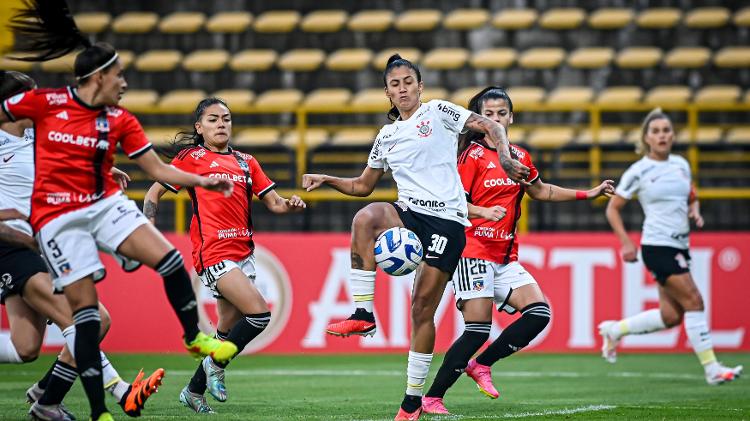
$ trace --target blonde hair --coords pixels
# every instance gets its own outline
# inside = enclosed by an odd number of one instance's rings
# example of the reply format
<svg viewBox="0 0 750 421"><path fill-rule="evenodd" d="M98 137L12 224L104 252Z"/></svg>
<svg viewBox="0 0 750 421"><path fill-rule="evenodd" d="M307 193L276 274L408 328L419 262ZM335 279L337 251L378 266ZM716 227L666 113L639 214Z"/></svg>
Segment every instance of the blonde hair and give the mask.
<svg viewBox="0 0 750 421"><path fill-rule="evenodd" d="M640 142L637 142L635 146L636 153L643 155L650 153L650 147L646 141L646 137L650 123L655 120L662 119L669 121L671 126L671 119L663 112L661 108L655 108L648 113L644 119L641 128L641 135Z"/></svg>

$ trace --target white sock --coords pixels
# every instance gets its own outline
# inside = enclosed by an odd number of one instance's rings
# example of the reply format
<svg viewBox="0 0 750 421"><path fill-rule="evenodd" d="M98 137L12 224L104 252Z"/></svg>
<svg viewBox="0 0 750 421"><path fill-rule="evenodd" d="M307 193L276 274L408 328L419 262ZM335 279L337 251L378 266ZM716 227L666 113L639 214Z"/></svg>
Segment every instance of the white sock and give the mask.
<svg viewBox="0 0 750 421"><path fill-rule="evenodd" d="M10 337L0 339L0 363L22 364L23 362L18 353Z"/></svg>
<svg viewBox="0 0 750 421"><path fill-rule="evenodd" d="M75 359L75 340L76 332L75 325L72 325L62 331L63 336L67 347L71 355Z"/></svg>
<svg viewBox="0 0 750 421"><path fill-rule="evenodd" d="M410 351L408 356L407 377L407 383L406 394L414 396L422 396L424 387L429 370L433 354L427 354L411 351Z"/></svg>
<svg viewBox="0 0 750 421"><path fill-rule="evenodd" d="M121 378L116 370L106 356L101 350L100 352L102 369L102 373L103 385L105 389L111 388L116 382L121 380Z"/></svg>
<svg viewBox="0 0 750 421"><path fill-rule="evenodd" d="M375 289L375 280L376 272L356 269L351 269L350 274L350 279L354 301L357 308L362 308L369 312L373 312L373 305Z"/></svg>
<svg viewBox="0 0 750 421"><path fill-rule="evenodd" d="M664 329L666 328L659 309L654 309L645 311L624 319L612 325L610 333L617 339L628 334L645 334Z"/></svg>
<svg viewBox="0 0 750 421"><path fill-rule="evenodd" d="M714 363L716 363L716 358L713 349L713 345L711 335L707 325L706 317L704 311L686 311L684 314L684 325L686 333L695 353L702 365L708 368Z"/></svg>

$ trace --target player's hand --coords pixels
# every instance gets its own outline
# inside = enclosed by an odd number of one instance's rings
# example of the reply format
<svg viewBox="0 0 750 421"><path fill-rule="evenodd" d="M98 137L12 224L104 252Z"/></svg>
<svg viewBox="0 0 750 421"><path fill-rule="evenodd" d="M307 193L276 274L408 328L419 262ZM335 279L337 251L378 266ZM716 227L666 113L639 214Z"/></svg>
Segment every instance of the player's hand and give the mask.
<svg viewBox="0 0 750 421"><path fill-rule="evenodd" d="M600 185L592 189L587 191L587 199L593 199L600 196L612 197L615 191L614 182L613 180L604 180Z"/></svg>
<svg viewBox="0 0 750 421"><path fill-rule="evenodd" d="M637 249L632 242L628 242L627 244L623 245L621 249L621 253L622 257L625 262L637 262Z"/></svg>
<svg viewBox="0 0 750 421"><path fill-rule="evenodd" d="M691 206L688 214L689 218L693 220L697 228L702 228L704 225L704 220L699 210Z"/></svg>
<svg viewBox="0 0 750 421"><path fill-rule="evenodd" d="M123 192L127 187L128 183L131 179L127 173L113 166L110 171L110 172L120 188Z"/></svg>
<svg viewBox="0 0 750 421"><path fill-rule="evenodd" d="M505 216L507 211L504 207L497 205L487 208L483 208L482 215L483 218L495 222L501 220Z"/></svg>
<svg viewBox="0 0 750 421"><path fill-rule="evenodd" d="M0 209L0 221L11 220L16 220L16 219L25 221L28 220L28 217L17 210L13 208L8 208L6 209Z"/></svg>
<svg viewBox="0 0 750 421"><path fill-rule="evenodd" d="M303 210L306 208L306 204L300 197L296 195L292 195L292 197L291 198L286 200L286 203L289 210L298 212Z"/></svg>
<svg viewBox="0 0 750 421"><path fill-rule="evenodd" d="M324 183L326 175L322 174L304 174L302 178L302 187L308 192L316 189Z"/></svg>
<svg viewBox="0 0 750 421"><path fill-rule="evenodd" d="M504 155L500 155L500 163L503 169L509 177L515 182L527 186L531 185L526 180L530 174L530 169L523 164L519 161L515 159L508 157Z"/></svg>
<svg viewBox="0 0 750 421"><path fill-rule="evenodd" d="M41 254L41 252L36 241L34 237L26 235L25 234L24 242L26 247L27 247L36 253Z"/></svg>
<svg viewBox="0 0 750 421"><path fill-rule="evenodd" d="M233 191L234 185L232 181L216 178L203 177L200 186L208 190L213 191L219 192L223 193L225 197L230 197Z"/></svg>

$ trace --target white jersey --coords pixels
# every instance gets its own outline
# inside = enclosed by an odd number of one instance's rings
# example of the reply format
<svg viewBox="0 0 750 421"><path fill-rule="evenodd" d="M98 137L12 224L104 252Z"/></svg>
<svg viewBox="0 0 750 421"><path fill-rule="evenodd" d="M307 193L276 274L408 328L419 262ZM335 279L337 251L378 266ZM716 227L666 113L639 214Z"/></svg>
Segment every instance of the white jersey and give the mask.
<svg viewBox="0 0 750 421"><path fill-rule="evenodd" d="M616 194L626 199L630 199L636 193L645 215L641 243L645 245L666 246L682 249L687 249L689 245L688 199L691 191L691 175L689 163L682 157L677 155L670 155L666 161L659 161L644 157L630 166L623 175L616 189Z"/></svg>
<svg viewBox="0 0 750 421"><path fill-rule="evenodd" d="M368 166L377 169L391 170L398 189L398 199L414 211L458 222L466 226L471 226L467 218L468 213L466 199L457 169L457 151L458 137L471 113L464 108L449 102L440 100L433 100L423 104L407 121L398 120L382 128L375 141L368 159Z"/></svg>
<svg viewBox="0 0 750 421"><path fill-rule="evenodd" d="M33 129L27 129L21 138L0 130L0 209L14 209L27 216L30 214L30 201L34 179L34 134ZM31 227L26 221L18 220L11 220L4 223L27 234L32 235Z"/></svg>

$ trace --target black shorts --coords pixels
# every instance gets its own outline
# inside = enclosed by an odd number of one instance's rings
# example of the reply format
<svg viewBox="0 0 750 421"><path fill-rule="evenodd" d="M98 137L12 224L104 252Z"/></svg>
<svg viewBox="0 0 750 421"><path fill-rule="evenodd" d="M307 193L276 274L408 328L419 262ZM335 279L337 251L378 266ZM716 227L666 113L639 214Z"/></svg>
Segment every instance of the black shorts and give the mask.
<svg viewBox="0 0 750 421"><path fill-rule="evenodd" d="M402 203L398 202L391 203L397 211L401 220L406 228L414 232L421 241L423 248L423 262L452 275L455 271L466 243L465 227L458 222L419 213L411 210Z"/></svg>
<svg viewBox="0 0 750 421"><path fill-rule="evenodd" d="M26 283L30 278L38 273L47 273L48 271L46 264L40 255L25 247L15 246L0 242L0 304L4 304L6 297L16 294L21 295L24 287Z"/></svg>
<svg viewBox="0 0 750 421"><path fill-rule="evenodd" d="M682 249L666 246L641 245L641 251L642 257L645 265L659 284L664 285L668 277L672 275L685 273L689 272L689 266L691 258L687 249Z"/></svg>

